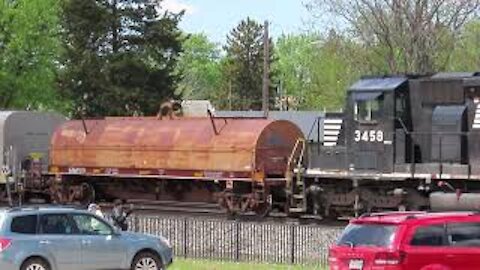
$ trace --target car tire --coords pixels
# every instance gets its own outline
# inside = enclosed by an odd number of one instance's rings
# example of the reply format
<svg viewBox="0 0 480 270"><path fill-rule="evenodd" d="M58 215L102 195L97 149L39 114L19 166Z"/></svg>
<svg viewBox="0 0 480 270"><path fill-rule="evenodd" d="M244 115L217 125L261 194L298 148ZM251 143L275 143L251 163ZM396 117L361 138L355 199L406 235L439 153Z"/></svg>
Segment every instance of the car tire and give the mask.
<svg viewBox="0 0 480 270"><path fill-rule="evenodd" d="M142 252L135 256L131 268L131 270L164 270L163 264L162 263L158 255L155 254L150 252Z"/></svg>
<svg viewBox="0 0 480 270"><path fill-rule="evenodd" d="M50 266L49 265L45 260L38 258L32 258L23 263L20 269L23 270L50 270Z"/></svg>

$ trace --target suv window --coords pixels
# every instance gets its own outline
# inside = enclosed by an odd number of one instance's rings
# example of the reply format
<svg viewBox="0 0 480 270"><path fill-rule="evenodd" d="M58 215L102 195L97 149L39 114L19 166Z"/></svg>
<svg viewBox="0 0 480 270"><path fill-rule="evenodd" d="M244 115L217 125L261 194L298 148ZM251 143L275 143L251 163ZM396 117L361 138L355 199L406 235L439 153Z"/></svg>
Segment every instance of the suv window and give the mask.
<svg viewBox="0 0 480 270"><path fill-rule="evenodd" d="M443 224L438 225L434 225L421 227L417 228L413 237L409 245L416 246L441 246L445 245L445 228Z"/></svg>
<svg viewBox="0 0 480 270"><path fill-rule="evenodd" d="M113 233L111 227L101 220L91 215L79 214L75 215L73 215L73 219L78 229L81 234L96 235L109 235Z"/></svg>
<svg viewBox="0 0 480 270"><path fill-rule="evenodd" d="M480 247L480 223L453 223L447 225L448 238L450 245L455 246L459 246L466 247L464 246Z"/></svg>
<svg viewBox="0 0 480 270"><path fill-rule="evenodd" d="M359 246L367 246L384 247L388 246L393 243L393 241L397 227L396 225L372 224L352 224L348 225L339 239L336 245Z"/></svg>
<svg viewBox="0 0 480 270"><path fill-rule="evenodd" d="M38 216L36 215L26 215L24 216L18 216L13 218L11 224L11 232L15 233L26 234L36 234L38 220Z"/></svg>
<svg viewBox="0 0 480 270"><path fill-rule="evenodd" d="M45 214L41 216L40 223L40 233L45 234L70 234L74 233L74 227L67 214Z"/></svg>

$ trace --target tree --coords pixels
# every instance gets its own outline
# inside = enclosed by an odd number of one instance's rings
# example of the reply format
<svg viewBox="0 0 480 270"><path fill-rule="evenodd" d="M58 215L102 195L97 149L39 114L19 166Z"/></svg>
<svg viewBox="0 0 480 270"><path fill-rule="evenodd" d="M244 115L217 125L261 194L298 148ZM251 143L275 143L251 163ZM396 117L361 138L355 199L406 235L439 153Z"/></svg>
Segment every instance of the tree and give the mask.
<svg viewBox="0 0 480 270"><path fill-rule="evenodd" d="M227 38L227 43L224 48L227 54L224 66L224 72L227 79L224 89L228 91L228 96L232 105L232 109L245 110L260 110L262 107L262 88L263 76L264 44L263 37L264 30L263 26L248 17L247 19L240 22L238 26L231 31ZM270 63L274 63L274 58L273 54L274 48L272 40L270 43L270 52L269 59ZM271 87L270 104L273 105L274 101L274 89ZM270 72L270 81L273 82L273 72Z"/></svg>
<svg viewBox="0 0 480 270"><path fill-rule="evenodd" d="M0 1L0 108L5 109L62 109L63 103L56 94L55 87L55 80L59 53L61 49L59 35L59 7L56 0L19 0L15 1Z"/></svg>
<svg viewBox="0 0 480 270"><path fill-rule="evenodd" d="M454 48L455 41L464 25L479 11L480 0L406 0L402 1L394 0L311 0L308 7L313 14L319 17L334 15L342 21L341 25L352 31L354 38L359 40L366 48L373 51L383 59L388 65L388 71L392 73L406 73L410 72L425 73L445 69L449 61L450 53Z"/></svg>
<svg viewBox="0 0 480 270"><path fill-rule="evenodd" d="M449 70L458 71L476 71L480 70L480 46L479 48L480 40L480 20L475 20L468 23L463 30L458 39L456 47L451 57L449 65Z"/></svg>
<svg viewBox="0 0 480 270"><path fill-rule="evenodd" d="M281 83L281 95L284 100L284 102L289 101L289 97L293 96L297 98L297 101L293 108L292 108L292 104L282 104L282 107L291 109L303 109L307 107L306 104L307 100L306 98L307 92L312 91L313 63L317 61L318 54L316 48L319 37L315 35L291 35L287 36L282 36L278 39L275 53L278 60L276 63L275 67L278 72Z"/></svg>
<svg viewBox="0 0 480 270"><path fill-rule="evenodd" d="M203 34L193 34L188 37L182 46L184 50L181 54L179 60L177 70L179 74L182 74L182 78L179 84L178 88L184 99L210 100L214 103L216 103L216 94L219 90L221 86L222 74L220 60L221 60L220 51L216 44L208 40L207 36Z"/></svg>
<svg viewBox="0 0 480 270"><path fill-rule="evenodd" d="M344 103L345 89L354 81L359 77L362 70L354 59L348 56L359 54L359 49L351 42L338 35L333 31L326 37L316 34L289 35L280 37L277 43L276 56L278 60L275 67L279 75L283 91L282 95L288 97L295 97L296 101L295 107L289 104L290 109L316 110L325 109L342 109Z"/></svg>
<svg viewBox="0 0 480 270"><path fill-rule="evenodd" d="M72 100L73 114L77 116L81 113L88 116L123 115L152 115L156 113L162 100L175 97L174 93L179 76L175 74L175 67L182 43L181 32L177 26L183 14L175 14L161 11L161 1L149 0L65 0L63 4L63 16L66 58L60 79L60 87L63 94Z"/></svg>

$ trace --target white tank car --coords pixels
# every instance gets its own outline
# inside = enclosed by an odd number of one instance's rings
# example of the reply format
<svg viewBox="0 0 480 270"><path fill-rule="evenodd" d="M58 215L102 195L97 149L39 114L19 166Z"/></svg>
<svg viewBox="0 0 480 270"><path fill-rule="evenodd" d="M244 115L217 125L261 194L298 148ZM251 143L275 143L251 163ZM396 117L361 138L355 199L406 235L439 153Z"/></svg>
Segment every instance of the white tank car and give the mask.
<svg viewBox="0 0 480 270"><path fill-rule="evenodd" d="M49 149L51 136L55 128L67 120L65 117L57 113L49 112L19 111L0 111L0 164L1 168L0 175L0 201L6 202L9 198L18 197L18 191L25 189L29 186L33 190L40 189L40 183L35 183L34 178L31 183L26 183L25 179L29 176L40 180L41 173L48 171ZM10 182L9 188L7 188L6 181Z"/></svg>

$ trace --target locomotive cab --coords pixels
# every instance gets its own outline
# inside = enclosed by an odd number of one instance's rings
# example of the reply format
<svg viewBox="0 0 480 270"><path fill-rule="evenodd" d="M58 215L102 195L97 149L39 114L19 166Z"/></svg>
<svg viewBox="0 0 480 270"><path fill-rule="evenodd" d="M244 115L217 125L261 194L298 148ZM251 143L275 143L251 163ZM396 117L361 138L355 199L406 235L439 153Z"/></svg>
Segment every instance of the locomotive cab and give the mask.
<svg viewBox="0 0 480 270"><path fill-rule="evenodd" d="M348 170L350 171L369 172L367 171L388 173L393 171L394 167L394 143L396 126L408 125L406 114L408 103L407 79L403 77L385 77L383 78L366 78L361 80L355 84L349 89L347 97L346 120L346 139L348 158Z"/></svg>
<svg viewBox="0 0 480 270"><path fill-rule="evenodd" d="M324 134L337 135L337 143L332 145L325 140L320 147L310 147L309 166L305 173L306 183L310 204L307 211L314 213L322 213L324 217L343 215L351 215L352 209L355 214L374 209L395 209L405 201L403 191L399 191L390 183L375 187L375 183L387 175L393 176L398 156L402 164L406 162L406 137L396 137L396 131L401 128L408 130L411 125L408 77L393 76L391 77L366 77L354 84L347 92L345 109L338 132L334 133L329 124L339 120L333 119L327 114L324 120L323 130ZM403 142L403 152L396 150L396 139ZM391 196L395 193L400 195Z"/></svg>
<svg viewBox="0 0 480 270"><path fill-rule="evenodd" d="M317 168L322 172L330 172L334 173L343 172L344 174L393 173L397 151L400 156L406 156L405 150L402 152L395 148L396 130L402 128L409 129L411 125L409 110L410 105L408 87L408 79L404 77L372 77L362 79L355 84L347 91L346 104L343 115L333 114L327 114L322 126L324 141L315 146L311 143L309 158L309 168ZM309 173L316 174L315 169L311 169ZM405 158L400 158L405 164ZM401 140L405 141L405 135Z"/></svg>

